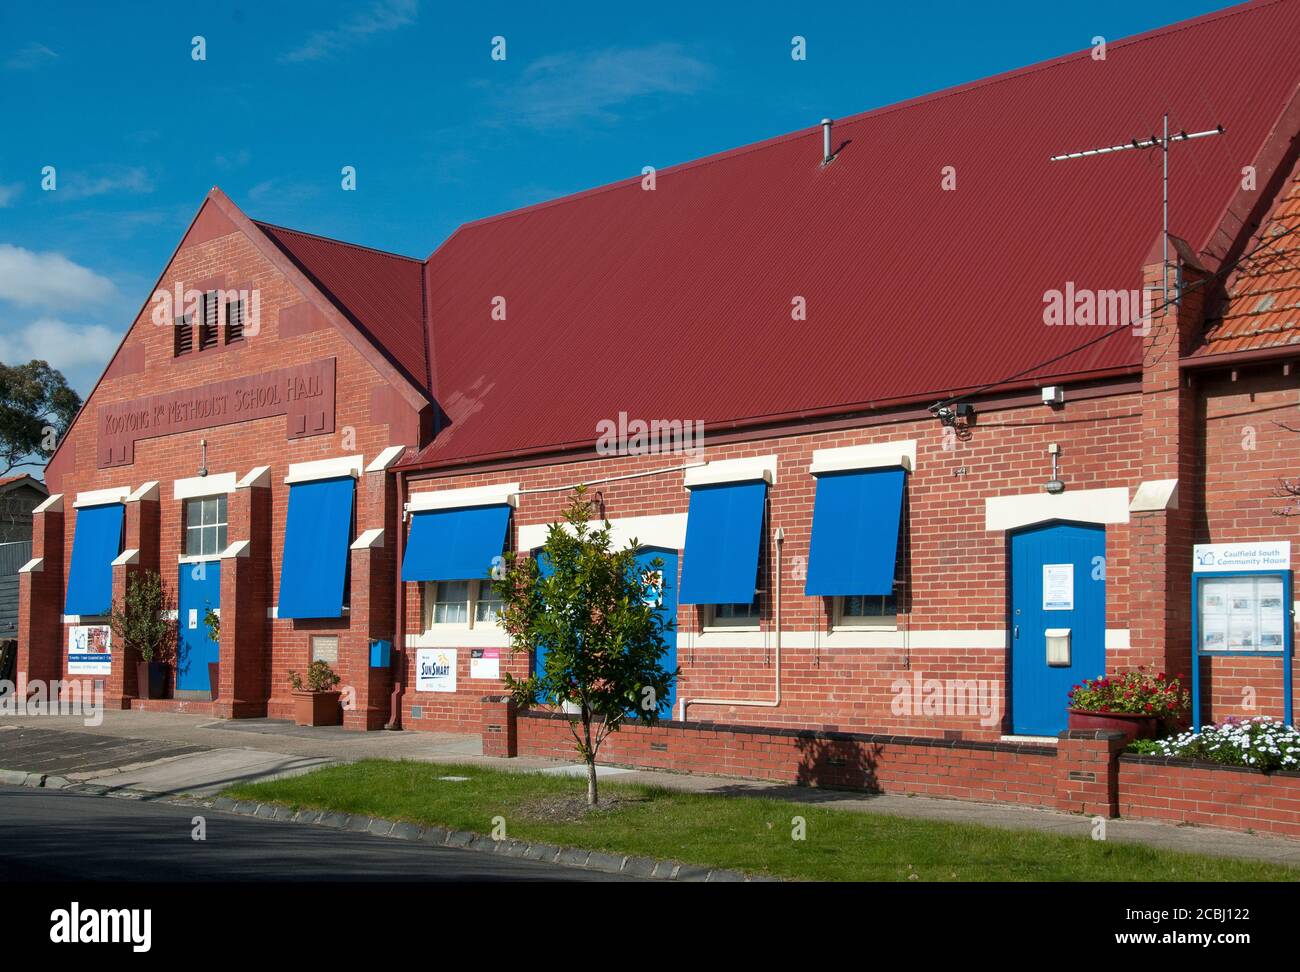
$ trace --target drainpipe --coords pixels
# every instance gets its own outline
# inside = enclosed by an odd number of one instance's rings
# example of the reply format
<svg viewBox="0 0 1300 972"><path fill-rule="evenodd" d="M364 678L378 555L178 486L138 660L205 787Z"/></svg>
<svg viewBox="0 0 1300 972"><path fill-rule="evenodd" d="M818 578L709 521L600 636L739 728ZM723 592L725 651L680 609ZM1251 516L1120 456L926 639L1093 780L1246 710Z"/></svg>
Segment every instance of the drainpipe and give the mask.
<svg viewBox="0 0 1300 972"><path fill-rule="evenodd" d="M783 528L777 527L774 534L775 548L775 587L774 610L775 634L774 642L775 654L775 685L774 698L770 700L749 700L702 698L682 699L680 706L680 721L687 721L688 707L693 704L742 706L751 707L776 708L781 704L781 641L782 619L781 585L782 577L782 556L784 536Z"/></svg>
<svg viewBox="0 0 1300 972"><path fill-rule="evenodd" d="M397 480L397 509L398 517L396 543L396 552L394 641L391 657L393 676L393 686L390 696L390 717L383 729L397 731L402 729L401 705L403 690L402 680L406 671L405 644L405 589L402 577L402 561L404 556L406 492L405 473L399 470L396 474Z"/></svg>

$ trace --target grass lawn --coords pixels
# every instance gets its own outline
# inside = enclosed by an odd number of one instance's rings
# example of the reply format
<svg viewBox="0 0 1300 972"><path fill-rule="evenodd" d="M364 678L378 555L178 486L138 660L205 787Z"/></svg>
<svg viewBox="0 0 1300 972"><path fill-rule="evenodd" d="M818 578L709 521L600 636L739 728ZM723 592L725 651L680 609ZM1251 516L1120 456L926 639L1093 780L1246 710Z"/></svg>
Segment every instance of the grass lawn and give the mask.
<svg viewBox="0 0 1300 972"><path fill-rule="evenodd" d="M490 834L495 816L505 817L507 837L797 878L834 881L1126 881L1295 881L1300 871L1268 863L1171 853L1141 845L1091 840L1088 820L1080 817L1078 838L853 812L779 800L697 794L601 781L601 800L615 802L609 809L584 814L574 805L585 798L585 779L503 771L476 766L374 760L327 768L303 776L231 787L223 794L232 798L368 815ZM792 840L792 817L806 820L806 840ZM450 775L469 778L459 782L439 779Z"/></svg>

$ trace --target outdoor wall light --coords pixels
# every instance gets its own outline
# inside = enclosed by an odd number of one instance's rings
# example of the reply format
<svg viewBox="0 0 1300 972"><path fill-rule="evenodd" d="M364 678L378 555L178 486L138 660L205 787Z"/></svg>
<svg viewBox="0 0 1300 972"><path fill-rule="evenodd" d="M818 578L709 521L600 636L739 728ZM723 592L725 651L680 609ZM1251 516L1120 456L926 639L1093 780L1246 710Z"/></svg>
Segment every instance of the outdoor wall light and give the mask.
<svg viewBox="0 0 1300 972"><path fill-rule="evenodd" d="M1056 443L1052 443L1047 447L1052 461L1052 477L1044 486L1045 491L1050 494L1055 495L1064 492L1065 488L1065 484L1058 478L1058 457L1060 453L1060 446Z"/></svg>

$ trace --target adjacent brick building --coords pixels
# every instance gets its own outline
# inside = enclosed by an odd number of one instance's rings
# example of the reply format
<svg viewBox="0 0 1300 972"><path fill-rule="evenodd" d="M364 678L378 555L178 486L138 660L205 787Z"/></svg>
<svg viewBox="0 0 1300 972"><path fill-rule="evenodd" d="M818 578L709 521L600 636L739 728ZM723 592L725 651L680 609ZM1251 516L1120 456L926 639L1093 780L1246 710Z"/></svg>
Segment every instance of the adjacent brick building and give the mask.
<svg viewBox="0 0 1300 972"><path fill-rule="evenodd" d="M827 159L820 126L462 227L425 260L408 259L251 221L214 188L158 283L201 295L192 315L148 301L50 466L23 588L21 659L31 677L70 677L68 635L88 620L67 609L81 511L121 504L122 538L108 584L118 598L132 570L160 569L184 588L197 563L215 563L221 620L216 687L178 675L174 700L140 701L132 661L115 650L106 680L115 704L207 708L219 715L287 714L287 672L326 656L351 690L351 726L478 731L502 673L524 674L536 659L510 654L485 583L493 555L534 550L582 482L620 538L635 536L665 560L664 610L675 620L675 720L995 741L1001 737L1053 737L1065 724L1065 690L1078 679L1143 664L1186 676L1192 661L1193 545L1295 540L1284 488L1300 457L1295 354L1300 295L1297 161L1300 1L1276 0L1237 8L1063 58L834 123ZM1282 657L1288 657L1294 619L1287 603L1284 651L1254 643L1204 657L1202 717L1283 712ZM1168 263L1160 230L1160 185L1147 150L1049 163L1049 155L1146 136L1168 112L1176 130L1224 128L1223 135L1175 146ZM230 318L209 322L208 294L236 292ZM295 516L333 525L347 502L346 535L295 527ZM670 441L637 440L638 422L671 429ZM488 546L457 560L456 535Z"/></svg>

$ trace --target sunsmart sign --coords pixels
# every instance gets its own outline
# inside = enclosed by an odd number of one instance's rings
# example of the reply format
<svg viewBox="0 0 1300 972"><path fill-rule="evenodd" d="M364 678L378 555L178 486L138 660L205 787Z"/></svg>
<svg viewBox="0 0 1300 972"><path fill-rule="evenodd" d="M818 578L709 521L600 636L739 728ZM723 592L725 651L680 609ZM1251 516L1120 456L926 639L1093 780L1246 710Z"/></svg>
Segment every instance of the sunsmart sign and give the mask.
<svg viewBox="0 0 1300 972"><path fill-rule="evenodd" d="M140 440L282 415L287 416L286 437L290 439L334 432L336 360L331 357L300 365L158 395L104 405L99 408L97 466L101 468L131 464L134 460L134 444Z"/></svg>
<svg viewBox="0 0 1300 972"><path fill-rule="evenodd" d="M1199 544L1194 546L1194 572L1221 572L1232 571L1249 572L1291 570L1290 541L1269 541L1251 543Z"/></svg>

